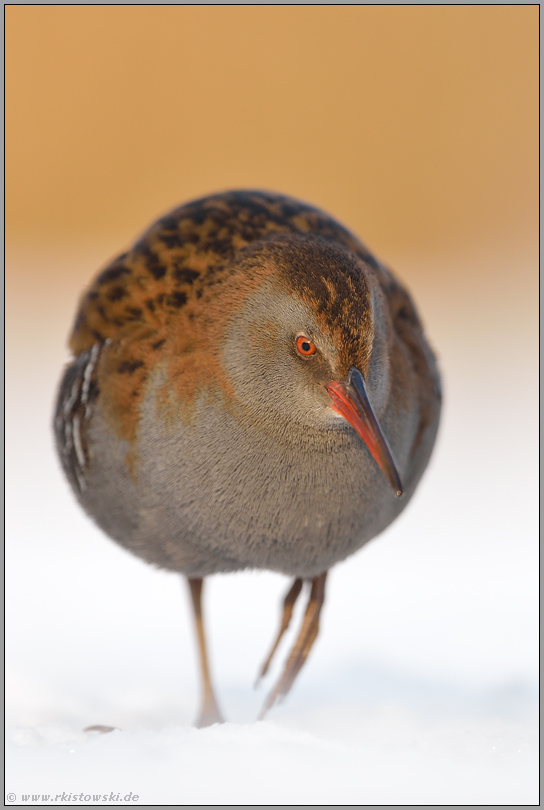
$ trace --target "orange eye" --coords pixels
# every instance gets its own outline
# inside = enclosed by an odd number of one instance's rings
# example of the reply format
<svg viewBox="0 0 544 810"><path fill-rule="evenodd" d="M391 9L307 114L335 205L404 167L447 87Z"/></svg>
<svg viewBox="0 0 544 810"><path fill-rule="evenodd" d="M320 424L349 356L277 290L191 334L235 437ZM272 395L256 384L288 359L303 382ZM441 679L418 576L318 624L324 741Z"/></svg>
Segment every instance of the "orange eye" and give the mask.
<svg viewBox="0 0 544 810"><path fill-rule="evenodd" d="M307 337L303 336L299 336L296 341L296 346L299 353L304 356L308 356L312 355L316 352L316 348L312 341L310 341Z"/></svg>

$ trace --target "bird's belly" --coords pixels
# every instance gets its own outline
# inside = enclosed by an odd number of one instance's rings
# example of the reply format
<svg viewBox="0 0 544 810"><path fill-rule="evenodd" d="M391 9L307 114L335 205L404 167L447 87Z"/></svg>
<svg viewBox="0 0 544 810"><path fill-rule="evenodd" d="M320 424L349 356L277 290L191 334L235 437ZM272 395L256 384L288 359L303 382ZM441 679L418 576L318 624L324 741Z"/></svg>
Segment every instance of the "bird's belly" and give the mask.
<svg viewBox="0 0 544 810"><path fill-rule="evenodd" d="M195 576L254 567L304 576L315 576L352 553L385 528L405 505L396 498L359 438L350 431L333 431L324 441L298 440L296 431L287 442L275 440L255 426L240 424L231 414L209 407L189 424L180 420L161 425L156 418L152 401L143 406L141 427L132 470L127 468L127 449L112 435L106 423L97 418L93 430L93 473L82 503L109 535L151 563Z"/></svg>

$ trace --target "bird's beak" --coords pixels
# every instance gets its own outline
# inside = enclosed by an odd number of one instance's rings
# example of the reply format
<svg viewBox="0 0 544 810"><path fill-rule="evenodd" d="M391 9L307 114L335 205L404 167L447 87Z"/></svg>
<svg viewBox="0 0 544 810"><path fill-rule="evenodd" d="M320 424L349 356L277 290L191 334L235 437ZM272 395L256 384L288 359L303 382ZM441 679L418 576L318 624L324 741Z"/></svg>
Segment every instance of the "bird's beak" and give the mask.
<svg viewBox="0 0 544 810"><path fill-rule="evenodd" d="M351 367L346 382L333 381L325 386L332 400L332 408L349 422L366 444L372 456L386 478L396 495L400 497L403 491L400 479L390 448L374 414L367 395L363 377L361 373L356 367Z"/></svg>

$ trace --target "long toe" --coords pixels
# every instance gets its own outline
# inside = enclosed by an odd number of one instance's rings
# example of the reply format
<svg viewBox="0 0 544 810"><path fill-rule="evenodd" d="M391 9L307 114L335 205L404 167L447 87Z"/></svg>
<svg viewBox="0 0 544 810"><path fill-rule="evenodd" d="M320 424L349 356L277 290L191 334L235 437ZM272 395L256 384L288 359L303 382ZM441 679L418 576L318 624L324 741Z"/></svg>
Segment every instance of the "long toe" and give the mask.
<svg viewBox="0 0 544 810"><path fill-rule="evenodd" d="M319 628L319 619L325 595L325 583L327 572L312 579L312 589L300 633L287 661L282 675L276 685L267 698L258 719L262 720L278 698L284 697L290 690L299 672L306 660L317 636Z"/></svg>
<svg viewBox="0 0 544 810"><path fill-rule="evenodd" d="M296 578L284 599L282 616L281 621L280 628L270 651L262 666L255 683L255 688L261 679L266 675L274 655L283 635L289 626L293 611L294 605L301 591L303 582L302 578Z"/></svg>

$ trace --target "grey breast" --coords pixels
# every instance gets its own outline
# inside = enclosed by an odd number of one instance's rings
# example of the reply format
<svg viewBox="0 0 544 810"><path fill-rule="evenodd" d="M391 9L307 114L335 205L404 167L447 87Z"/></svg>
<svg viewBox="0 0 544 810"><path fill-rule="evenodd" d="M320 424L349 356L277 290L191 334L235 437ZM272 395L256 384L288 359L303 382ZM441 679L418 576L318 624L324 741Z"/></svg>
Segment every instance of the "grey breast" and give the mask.
<svg viewBox="0 0 544 810"><path fill-rule="evenodd" d="M119 439L97 405L87 435L89 454L83 487L71 480L79 500L96 522L114 539L151 563L194 576L250 568L261 568L303 576L313 576L348 556L385 528L406 505L417 482L413 473L404 499L396 499L359 437L345 423L325 435L311 431L292 431L289 436L271 436L222 407L220 396L203 394L189 423L181 419L167 424L157 418L155 395L163 380L158 370L149 386L141 414L136 470L131 476L126 463L128 444ZM403 434L393 403L385 417L385 429L394 422L393 448L406 474L407 470L407 432L413 434L415 427L407 424Z"/></svg>

